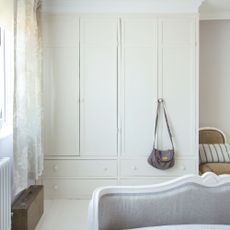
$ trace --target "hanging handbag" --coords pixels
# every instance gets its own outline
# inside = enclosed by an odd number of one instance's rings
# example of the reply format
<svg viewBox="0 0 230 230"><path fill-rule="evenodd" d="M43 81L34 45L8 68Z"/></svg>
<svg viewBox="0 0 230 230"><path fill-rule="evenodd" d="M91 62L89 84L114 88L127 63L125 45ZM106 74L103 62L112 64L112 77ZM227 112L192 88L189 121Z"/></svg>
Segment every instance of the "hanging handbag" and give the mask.
<svg viewBox="0 0 230 230"><path fill-rule="evenodd" d="M175 162L175 158L174 157L175 153L174 150L174 146L172 136L170 129L167 115L165 105L163 99L158 99L157 109L156 114L155 125L154 138L153 149L148 159L148 163L152 166L158 169L162 169L163 170L168 169L174 166ZM160 110L161 106L163 108L163 112L170 140L172 147L172 149L165 150L161 150L157 149L156 144L157 134L158 124L158 120L160 112Z"/></svg>

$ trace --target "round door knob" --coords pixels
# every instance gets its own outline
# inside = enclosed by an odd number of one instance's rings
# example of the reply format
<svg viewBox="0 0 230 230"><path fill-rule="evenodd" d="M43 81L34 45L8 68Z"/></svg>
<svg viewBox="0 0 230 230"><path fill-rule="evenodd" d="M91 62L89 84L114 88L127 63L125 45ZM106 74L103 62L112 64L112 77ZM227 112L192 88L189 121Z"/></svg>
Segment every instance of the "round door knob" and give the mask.
<svg viewBox="0 0 230 230"><path fill-rule="evenodd" d="M54 185L53 188L54 190L58 190L58 186L56 185Z"/></svg>

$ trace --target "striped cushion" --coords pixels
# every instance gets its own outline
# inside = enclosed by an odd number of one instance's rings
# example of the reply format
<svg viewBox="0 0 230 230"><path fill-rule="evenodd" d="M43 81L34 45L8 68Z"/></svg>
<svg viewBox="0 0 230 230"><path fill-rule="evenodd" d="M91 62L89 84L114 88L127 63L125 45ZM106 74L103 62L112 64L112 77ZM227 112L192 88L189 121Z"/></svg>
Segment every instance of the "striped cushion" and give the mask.
<svg viewBox="0 0 230 230"><path fill-rule="evenodd" d="M199 147L199 149L200 163L219 163L230 162L230 144L200 144Z"/></svg>

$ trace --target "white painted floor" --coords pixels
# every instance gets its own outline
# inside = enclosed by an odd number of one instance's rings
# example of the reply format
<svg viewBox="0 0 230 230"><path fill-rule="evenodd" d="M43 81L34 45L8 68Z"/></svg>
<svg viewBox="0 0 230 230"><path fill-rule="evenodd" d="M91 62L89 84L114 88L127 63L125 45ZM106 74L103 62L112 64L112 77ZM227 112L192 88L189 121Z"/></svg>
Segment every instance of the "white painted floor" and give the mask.
<svg viewBox="0 0 230 230"><path fill-rule="evenodd" d="M45 200L44 214L43 215L35 230L87 230L87 216L89 200Z"/></svg>

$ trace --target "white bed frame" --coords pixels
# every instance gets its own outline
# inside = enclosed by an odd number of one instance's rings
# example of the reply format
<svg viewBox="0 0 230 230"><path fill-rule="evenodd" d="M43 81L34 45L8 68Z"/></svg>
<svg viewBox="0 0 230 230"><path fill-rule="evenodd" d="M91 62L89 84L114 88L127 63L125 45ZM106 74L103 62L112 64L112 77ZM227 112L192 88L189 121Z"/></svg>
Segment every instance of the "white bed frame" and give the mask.
<svg viewBox="0 0 230 230"><path fill-rule="evenodd" d="M137 186L109 186L96 189L93 194L89 206L89 213L88 218L89 230L99 230L99 203L101 199L104 195L113 194L111 195L118 194L136 194L140 193L144 194L167 191L188 184L194 184L199 185L210 188L217 187L230 183L230 175L224 175L218 176L210 172L207 172L201 176L193 175L186 175L170 181L158 184L153 185Z"/></svg>

